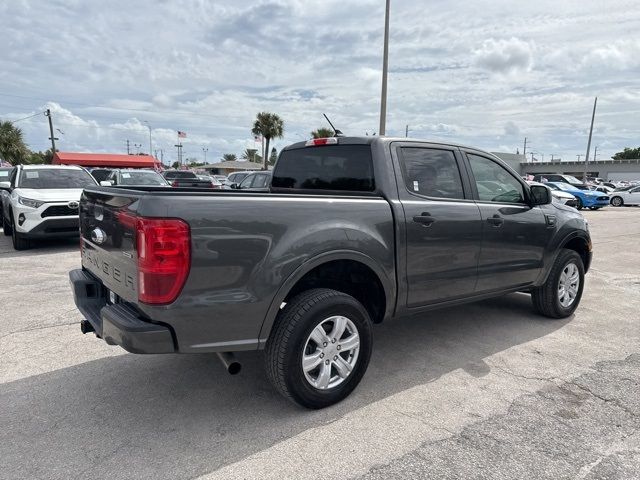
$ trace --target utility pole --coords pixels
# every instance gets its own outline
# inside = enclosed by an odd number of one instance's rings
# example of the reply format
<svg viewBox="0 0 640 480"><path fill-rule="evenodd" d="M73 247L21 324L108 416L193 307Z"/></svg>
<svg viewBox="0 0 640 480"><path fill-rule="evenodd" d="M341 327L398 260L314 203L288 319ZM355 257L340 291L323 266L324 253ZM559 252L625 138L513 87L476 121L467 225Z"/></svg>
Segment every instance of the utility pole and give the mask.
<svg viewBox="0 0 640 480"><path fill-rule="evenodd" d="M207 163L207 156L208 148L202 147L202 151L204 152L204 163Z"/></svg>
<svg viewBox="0 0 640 480"><path fill-rule="evenodd" d="M551 154L551 162L555 161L554 160L554 154Z"/></svg>
<svg viewBox="0 0 640 480"><path fill-rule="evenodd" d="M387 96L387 85L388 63L388 53L389 31L390 0L386 0L385 21L384 39L383 58L382 84L381 95L381 100L380 121L378 134L384 137L386 130L386 118Z"/></svg>
<svg viewBox="0 0 640 480"><path fill-rule="evenodd" d="M152 130L148 121L144 121L143 124L144 122L147 126L149 131L149 155L152 155L153 150L152 143Z"/></svg>
<svg viewBox="0 0 640 480"><path fill-rule="evenodd" d="M524 155L526 160L526 153L527 141L527 137L525 137L524 142L523 153L523 157Z"/></svg>
<svg viewBox="0 0 640 480"><path fill-rule="evenodd" d="M180 168L182 165L182 145L183 144L179 143L175 145L174 145L177 149L177 160L179 164Z"/></svg>
<svg viewBox="0 0 640 480"><path fill-rule="evenodd" d="M409 129L409 125L407 123L405 131L405 138L409 137L408 136Z"/></svg>
<svg viewBox="0 0 640 480"><path fill-rule="evenodd" d="M48 122L50 130L50 135L49 139L51 140L52 150L52 154L55 154L56 150L55 144L55 140L59 140L54 135L53 131L52 118L51 114L50 109L47 109L45 114L48 118Z"/></svg>
<svg viewBox="0 0 640 480"><path fill-rule="evenodd" d="M544 162L544 153L542 153L541 156L541 158L542 156L541 161Z"/></svg>
<svg viewBox="0 0 640 480"><path fill-rule="evenodd" d="M130 142L127 138L126 143L127 153L129 156L130 152Z"/></svg>
<svg viewBox="0 0 640 480"><path fill-rule="evenodd" d="M598 146L596 145L594 148L594 155L593 160L596 161L597 161L597 157L598 153L597 155Z"/></svg>
<svg viewBox="0 0 640 480"><path fill-rule="evenodd" d="M581 154L578 154L577 157L577 161L580 162L580 160Z"/></svg>
<svg viewBox="0 0 640 480"><path fill-rule="evenodd" d="M593 128L596 109L597 103L597 97L595 97L593 109L589 135L587 149L585 159L584 171L583 182L587 183L587 173L589 157L590 148L592 137Z"/></svg>

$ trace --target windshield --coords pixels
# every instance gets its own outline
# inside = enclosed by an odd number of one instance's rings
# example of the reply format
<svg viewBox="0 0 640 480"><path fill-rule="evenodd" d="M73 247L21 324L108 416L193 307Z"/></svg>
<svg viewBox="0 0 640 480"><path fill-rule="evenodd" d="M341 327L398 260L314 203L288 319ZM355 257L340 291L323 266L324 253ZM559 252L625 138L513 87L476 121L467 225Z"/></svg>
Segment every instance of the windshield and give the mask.
<svg viewBox="0 0 640 480"><path fill-rule="evenodd" d="M570 175L564 175L563 178L567 180L569 182L573 184L582 184L582 181L581 181L575 177Z"/></svg>
<svg viewBox="0 0 640 480"><path fill-rule="evenodd" d="M233 174L228 177L229 181L236 183L240 183L241 182L246 178L249 173L235 173L237 174Z"/></svg>
<svg viewBox="0 0 640 480"><path fill-rule="evenodd" d="M552 184L557 188L555 189L557 189L570 192L571 191L575 191L576 187L572 185L566 183L560 182Z"/></svg>
<svg viewBox="0 0 640 480"><path fill-rule="evenodd" d="M153 186L151 185L167 185L167 183L158 173L150 171L137 171L133 172L121 172L121 185L138 185L140 186L145 185Z"/></svg>
<svg viewBox="0 0 640 480"><path fill-rule="evenodd" d="M84 170L66 169L55 169L28 169L22 170L18 184L19 188L50 189L83 188L96 185L96 183L91 175Z"/></svg>
<svg viewBox="0 0 640 480"><path fill-rule="evenodd" d="M169 171L165 173L165 178L188 178L190 179L197 178L196 174L192 172L188 171Z"/></svg>

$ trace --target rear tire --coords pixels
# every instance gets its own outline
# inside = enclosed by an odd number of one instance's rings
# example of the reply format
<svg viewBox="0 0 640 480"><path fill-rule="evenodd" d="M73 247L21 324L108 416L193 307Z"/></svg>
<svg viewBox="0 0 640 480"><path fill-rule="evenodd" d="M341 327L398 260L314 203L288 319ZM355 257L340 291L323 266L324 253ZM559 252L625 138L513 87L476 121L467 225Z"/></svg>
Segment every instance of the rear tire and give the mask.
<svg viewBox="0 0 640 480"><path fill-rule="evenodd" d="M620 207L624 205L624 203L623 199L619 196L614 196L610 201L611 205L615 206L616 207Z"/></svg>
<svg viewBox="0 0 640 480"><path fill-rule="evenodd" d="M565 318L573 314L580 302L584 286L584 267L581 257L577 252L567 249L562 249L550 271L548 278L542 286L532 289L531 295L534 308L539 313L550 318Z"/></svg>
<svg viewBox="0 0 640 480"><path fill-rule="evenodd" d="M266 368L269 379L279 393L301 406L312 409L324 408L343 400L354 390L361 380L368 366L372 347L372 332L371 321L365 308L354 298L344 293L329 289L311 289L296 296L280 311L266 346ZM307 367L303 366L303 360L307 361Z"/></svg>

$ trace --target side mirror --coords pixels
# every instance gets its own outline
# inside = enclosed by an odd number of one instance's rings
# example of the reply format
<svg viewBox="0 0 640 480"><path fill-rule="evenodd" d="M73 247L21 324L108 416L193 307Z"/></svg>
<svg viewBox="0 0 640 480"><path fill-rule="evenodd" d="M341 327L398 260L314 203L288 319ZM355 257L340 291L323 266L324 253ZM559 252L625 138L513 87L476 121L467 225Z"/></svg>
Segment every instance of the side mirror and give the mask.
<svg viewBox="0 0 640 480"><path fill-rule="evenodd" d="M552 203L552 196L551 191L548 187L540 185L531 185L530 188L531 196L531 200L532 206L542 205L546 205Z"/></svg>
<svg viewBox="0 0 640 480"><path fill-rule="evenodd" d="M113 182L106 180L104 181L100 181L100 185L103 186L112 186L113 184Z"/></svg>
<svg viewBox="0 0 640 480"><path fill-rule="evenodd" d="M4 190L8 191L10 188L10 182L4 181L2 182L0 182L0 190Z"/></svg>

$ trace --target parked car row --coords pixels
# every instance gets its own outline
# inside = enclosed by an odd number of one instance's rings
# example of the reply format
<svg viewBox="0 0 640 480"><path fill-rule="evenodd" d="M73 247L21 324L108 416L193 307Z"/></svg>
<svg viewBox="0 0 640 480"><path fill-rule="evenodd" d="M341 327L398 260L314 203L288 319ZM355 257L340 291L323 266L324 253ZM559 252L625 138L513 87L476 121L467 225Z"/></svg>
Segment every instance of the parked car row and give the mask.
<svg viewBox="0 0 640 480"><path fill-rule="evenodd" d="M161 174L152 170L138 169L110 169L101 168L91 170L91 174L101 186L164 186L198 188L231 189L255 189L261 191L268 189L271 176L270 172L258 171L247 171L231 173L228 177L223 175L216 175L198 174L189 170L167 170Z"/></svg>

